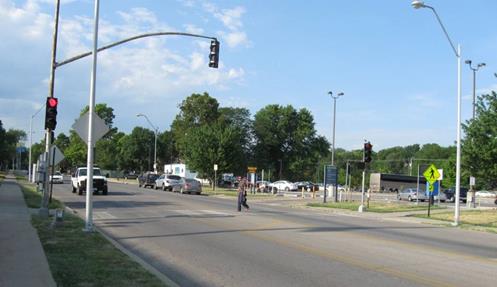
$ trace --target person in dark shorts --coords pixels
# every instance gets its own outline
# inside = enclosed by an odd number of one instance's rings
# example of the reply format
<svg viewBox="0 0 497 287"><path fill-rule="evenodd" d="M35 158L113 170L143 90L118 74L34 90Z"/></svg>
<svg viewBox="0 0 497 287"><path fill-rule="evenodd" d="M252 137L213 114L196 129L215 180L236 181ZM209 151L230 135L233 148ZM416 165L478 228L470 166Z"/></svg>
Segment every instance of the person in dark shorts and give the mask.
<svg viewBox="0 0 497 287"><path fill-rule="evenodd" d="M240 182L238 189L238 196L237 205L238 211L241 211L242 207L242 206L247 210L249 210L249 207L247 203L247 193L246 189L247 185L247 182L245 178L243 178Z"/></svg>

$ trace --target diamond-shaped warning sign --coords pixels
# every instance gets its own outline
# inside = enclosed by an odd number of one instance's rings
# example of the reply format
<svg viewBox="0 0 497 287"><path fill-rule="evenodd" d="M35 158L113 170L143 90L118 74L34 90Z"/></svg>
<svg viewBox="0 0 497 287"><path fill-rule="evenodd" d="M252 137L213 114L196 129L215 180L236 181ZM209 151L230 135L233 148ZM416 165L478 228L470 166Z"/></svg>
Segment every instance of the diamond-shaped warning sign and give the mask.
<svg viewBox="0 0 497 287"><path fill-rule="evenodd" d="M433 163L425 171L423 174L427 181L431 184L432 184L437 181L440 176L440 174L438 170Z"/></svg>

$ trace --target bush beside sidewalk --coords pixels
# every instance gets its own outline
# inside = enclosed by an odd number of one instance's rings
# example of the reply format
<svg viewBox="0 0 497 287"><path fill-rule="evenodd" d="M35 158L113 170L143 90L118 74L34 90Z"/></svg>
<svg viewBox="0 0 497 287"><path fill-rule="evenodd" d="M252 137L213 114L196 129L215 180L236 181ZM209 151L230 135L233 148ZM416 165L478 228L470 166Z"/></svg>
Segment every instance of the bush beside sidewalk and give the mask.
<svg viewBox="0 0 497 287"><path fill-rule="evenodd" d="M36 238L42 252L44 251L46 255L44 266L51 269L53 277L58 286L166 286L166 284L118 249L97 232L87 233L83 231L84 221L75 215L65 212L63 223L57 227L53 227L53 218L42 218L38 216L37 211L41 202L41 194L37 192L34 186L26 181L18 180L26 200L33 209L31 221L36 230L40 239ZM54 199L49 208L63 208L63 204ZM12 286L37 286L26 284L17 284ZM43 284L38 286L56 286Z"/></svg>

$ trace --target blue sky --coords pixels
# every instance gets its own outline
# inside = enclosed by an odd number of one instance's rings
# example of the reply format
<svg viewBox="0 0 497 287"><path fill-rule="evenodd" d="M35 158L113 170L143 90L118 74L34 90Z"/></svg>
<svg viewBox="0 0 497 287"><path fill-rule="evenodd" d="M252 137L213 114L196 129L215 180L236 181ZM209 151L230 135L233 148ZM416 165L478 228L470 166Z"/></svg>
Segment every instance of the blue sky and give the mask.
<svg viewBox="0 0 497 287"><path fill-rule="evenodd" d="M364 139L370 140L376 150L399 145L434 143L446 146L454 143L456 135L456 58L432 12L427 9L413 10L410 0L358 1L274 1L118 0L101 0L99 46L141 33L163 31L189 32L218 37L221 42L221 64L218 70L207 68L209 41L183 37L159 37L140 40L99 54L97 80L96 101L106 103L115 109L115 126L127 133L136 125L148 127L147 121L135 115L144 112L161 131L169 128L182 100L193 93L206 91L224 106L245 107L253 114L268 104L290 105L310 110L314 116L317 132L331 140L333 111L328 91L346 93L337 102L336 146L348 149L361 148ZM0 116L5 128L29 129L29 120L44 102L47 95L54 0L0 0L0 35L3 40L0 48ZM477 73L477 94L497 89L497 78L493 75L497 70L497 1L488 0L466 1L432 1L425 2L436 8L453 41L462 45L463 71L462 75L463 121L471 116L472 74L463 60L472 59L474 63L484 62L488 65ZM55 95L60 100L57 132L67 133L83 106L88 105L91 62L89 58L57 68ZM58 61L91 49L93 9L94 2L90 0L74 1L62 0ZM34 119L34 141L42 137L43 110Z"/></svg>

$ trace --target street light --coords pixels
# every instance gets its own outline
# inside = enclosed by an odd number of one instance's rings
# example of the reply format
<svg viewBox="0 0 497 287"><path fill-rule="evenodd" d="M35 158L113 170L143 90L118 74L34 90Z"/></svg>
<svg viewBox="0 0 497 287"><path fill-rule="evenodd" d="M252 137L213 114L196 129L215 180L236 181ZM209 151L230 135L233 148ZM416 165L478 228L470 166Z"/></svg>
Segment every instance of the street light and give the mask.
<svg viewBox="0 0 497 287"><path fill-rule="evenodd" d="M146 115L140 113L140 114L135 115L138 117L145 117L145 118L150 125L154 130L155 136L154 153L154 172L157 173L157 140L158 128L153 125L150 121Z"/></svg>
<svg viewBox="0 0 497 287"><path fill-rule="evenodd" d="M38 110L31 116L30 125L30 133L29 131L30 137L30 142L29 155L29 159L28 176L28 181L31 182L32 182L32 133L33 135L32 126L34 117L42 110L44 106L41 106L39 110Z"/></svg>
<svg viewBox="0 0 497 287"><path fill-rule="evenodd" d="M476 97L476 72L481 68L486 66L486 64L484 63L480 63L475 66L477 67L473 67L472 65L472 61L470 60L466 60L465 62L473 72L473 113L472 117L474 120L475 116Z"/></svg>
<svg viewBox="0 0 497 287"><path fill-rule="evenodd" d="M438 21L454 52L457 59L457 124L456 128L457 132L456 147L456 184L455 191L456 195L455 202L455 210L454 221L453 225L457 226L459 223L460 201L460 177L461 169L460 171L461 159L461 49L459 43L456 49L447 32L441 20L436 11L433 7L426 5L423 1L415 0L410 4L416 9L423 8L427 8L432 10L436 17Z"/></svg>
<svg viewBox="0 0 497 287"><path fill-rule="evenodd" d="M333 122L333 126L332 145L332 151L331 164L333 167L334 163L335 144L335 132L336 114L336 101L339 97L344 95L343 91L339 93L335 96L332 95L334 94L330 91L327 93L333 98L334 102Z"/></svg>
<svg viewBox="0 0 497 287"><path fill-rule="evenodd" d="M478 63L475 68L472 65L472 61L470 60L466 60L465 62L473 72L473 107L472 105L473 111L472 117L473 121L475 119L476 105L476 72L481 68L486 66L486 64L484 63ZM473 185L471 185L471 180L470 182L471 200L473 203L473 207L476 207L475 197L474 194ZM468 201L468 207L470 204L469 199Z"/></svg>

